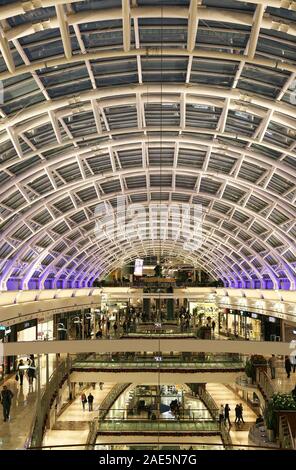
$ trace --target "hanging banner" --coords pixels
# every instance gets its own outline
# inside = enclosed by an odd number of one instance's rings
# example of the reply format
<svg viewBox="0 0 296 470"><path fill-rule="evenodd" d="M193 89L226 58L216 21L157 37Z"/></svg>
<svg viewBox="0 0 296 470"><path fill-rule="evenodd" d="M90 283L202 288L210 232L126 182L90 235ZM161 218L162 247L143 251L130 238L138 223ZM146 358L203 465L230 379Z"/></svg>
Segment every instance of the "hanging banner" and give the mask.
<svg viewBox="0 0 296 470"><path fill-rule="evenodd" d="M143 274L143 259L137 259L135 260L134 275L137 276L142 276Z"/></svg>

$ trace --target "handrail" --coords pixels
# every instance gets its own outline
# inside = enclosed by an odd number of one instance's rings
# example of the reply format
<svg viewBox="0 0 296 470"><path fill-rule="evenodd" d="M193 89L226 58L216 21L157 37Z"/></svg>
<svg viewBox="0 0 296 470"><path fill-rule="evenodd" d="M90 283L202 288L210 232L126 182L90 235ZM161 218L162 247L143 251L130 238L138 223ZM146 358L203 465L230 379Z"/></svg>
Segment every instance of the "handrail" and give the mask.
<svg viewBox="0 0 296 470"><path fill-rule="evenodd" d="M279 437L280 447L283 449L291 449L295 450L295 442L291 428L290 424L286 416L281 415L279 418Z"/></svg>
<svg viewBox="0 0 296 470"><path fill-rule="evenodd" d="M119 383L114 386L100 404L99 409L98 417L89 423L90 428L85 449L88 450L94 449L95 441L99 426L99 421L102 421L106 416L111 407L119 396L132 384L129 383Z"/></svg>
<svg viewBox="0 0 296 470"><path fill-rule="evenodd" d="M267 372L259 368L256 368L256 383L258 384L258 388L263 392L268 402L271 399L274 393L274 389L271 380L268 375Z"/></svg>
<svg viewBox="0 0 296 470"><path fill-rule="evenodd" d="M218 420L219 412L219 410L218 406L213 398L210 394L205 388L199 387L198 392L198 394L200 398L204 403L214 419L214 420ZM224 422L221 422L220 425L221 436L223 443L224 447L227 449L232 449L232 443L229 431L228 431Z"/></svg>
<svg viewBox="0 0 296 470"><path fill-rule="evenodd" d="M63 361L54 371L51 376L47 385L41 394L40 403L37 403L37 407L29 435L25 446L27 449L33 447L40 447L42 444L44 428L45 421L49 410L53 400L57 393L60 385L65 379L67 375L68 371L68 367L66 361Z"/></svg>

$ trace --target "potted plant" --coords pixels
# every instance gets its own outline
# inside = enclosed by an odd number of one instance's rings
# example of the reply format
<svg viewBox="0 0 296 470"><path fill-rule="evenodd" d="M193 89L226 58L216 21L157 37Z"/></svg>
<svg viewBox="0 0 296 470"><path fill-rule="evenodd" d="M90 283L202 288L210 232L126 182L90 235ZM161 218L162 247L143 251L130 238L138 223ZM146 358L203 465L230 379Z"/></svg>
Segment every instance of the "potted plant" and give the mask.
<svg viewBox="0 0 296 470"><path fill-rule="evenodd" d="M277 422L275 410L273 400L272 400L270 401L269 401L265 409L264 415L266 428L267 428L267 435L269 442L273 442L275 439L276 430L277 426Z"/></svg>
<svg viewBox="0 0 296 470"><path fill-rule="evenodd" d="M252 384L254 379L254 367L251 361L249 360L247 360L245 366L245 373L247 377L247 380L249 384Z"/></svg>

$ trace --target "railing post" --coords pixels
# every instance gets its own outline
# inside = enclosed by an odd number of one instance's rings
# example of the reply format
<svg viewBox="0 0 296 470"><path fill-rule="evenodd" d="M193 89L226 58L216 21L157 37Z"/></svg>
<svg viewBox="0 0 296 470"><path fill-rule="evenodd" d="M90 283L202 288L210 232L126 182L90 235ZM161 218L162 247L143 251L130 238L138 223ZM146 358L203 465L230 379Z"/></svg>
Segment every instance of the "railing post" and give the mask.
<svg viewBox="0 0 296 470"><path fill-rule="evenodd" d="M68 353L67 356L67 384L68 386L69 400L73 399L72 398L71 381L70 379L71 365L70 355Z"/></svg>
<svg viewBox="0 0 296 470"><path fill-rule="evenodd" d="M49 382L49 354L46 354L46 387L48 386Z"/></svg>

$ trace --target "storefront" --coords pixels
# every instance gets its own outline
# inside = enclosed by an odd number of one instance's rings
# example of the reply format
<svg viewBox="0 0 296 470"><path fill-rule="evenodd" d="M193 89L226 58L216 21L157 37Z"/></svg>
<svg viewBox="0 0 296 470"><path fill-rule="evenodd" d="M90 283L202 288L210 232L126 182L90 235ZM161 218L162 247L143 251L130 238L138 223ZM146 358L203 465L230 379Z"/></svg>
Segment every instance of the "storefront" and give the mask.
<svg viewBox="0 0 296 470"><path fill-rule="evenodd" d="M31 341L36 341L37 337L37 319L32 319L34 320L27 321L16 325L17 333L17 340L18 342Z"/></svg>
<svg viewBox="0 0 296 470"><path fill-rule="evenodd" d="M225 308L220 310L219 315L219 325L220 333L230 336L231 335L254 341L280 341L281 333L281 320L278 318L260 314L255 312L250 312L242 310L237 310Z"/></svg>
<svg viewBox="0 0 296 470"><path fill-rule="evenodd" d="M40 318L38 319L37 332L37 339L40 340L53 340L54 338L54 328L53 315L49 316L51 317L44 318Z"/></svg>
<svg viewBox="0 0 296 470"><path fill-rule="evenodd" d="M239 310L229 309L220 309L219 316L219 325L220 333L224 334L228 336L231 335L255 341L260 341L262 334L262 328L261 324L262 322L261 315L256 313Z"/></svg>
<svg viewBox="0 0 296 470"><path fill-rule="evenodd" d="M207 302L189 301L189 311L194 320L195 324L197 325L201 323L206 324L209 317L211 318L211 322L214 321L218 326L219 313L219 309L215 302Z"/></svg>
<svg viewBox="0 0 296 470"><path fill-rule="evenodd" d="M288 342L296 341L296 327L295 323L285 322L283 322L283 341Z"/></svg>

